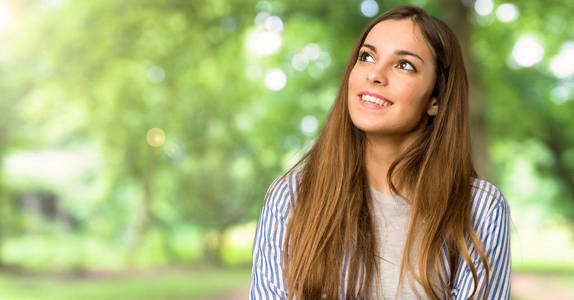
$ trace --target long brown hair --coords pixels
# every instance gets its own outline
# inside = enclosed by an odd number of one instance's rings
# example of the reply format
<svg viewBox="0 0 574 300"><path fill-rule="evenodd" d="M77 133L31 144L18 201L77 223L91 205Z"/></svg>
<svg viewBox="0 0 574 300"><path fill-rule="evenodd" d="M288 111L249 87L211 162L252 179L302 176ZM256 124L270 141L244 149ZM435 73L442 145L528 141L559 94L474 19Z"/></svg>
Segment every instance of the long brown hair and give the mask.
<svg viewBox="0 0 574 300"><path fill-rule="evenodd" d="M369 283L379 271L376 249L379 242L374 234L373 207L367 179L365 160L365 134L352 124L347 105L349 75L357 60L359 49L372 27L384 20L409 18L418 26L435 53L437 74L433 94L439 102L438 115L430 118L423 132L390 167L387 178L391 191L396 194L402 189L410 191L408 201L411 206L411 216L400 273L400 285L406 271L420 283L429 297L438 300L442 292L449 297L461 256L470 267L475 284L471 299L476 294L479 279L465 242L465 232L469 236L486 268L486 279L490 273L483 246L474 231L471 220L471 179L477 176L472 164L468 110L468 83L460 47L456 37L446 24L417 7L401 6L384 13L372 21L361 34L348 61L338 93L325 125L315 143L288 173L300 168L301 176L297 191L297 199L287 226L282 257L289 299L318 299L325 295L330 299L340 299L342 280L349 280L345 293L348 297L365 298ZM443 239L448 249L451 279L447 282L441 252ZM444 288L438 295L431 284L431 278L439 278ZM418 253L418 276L411 264L411 249ZM347 273L343 274L342 259L348 257ZM488 282L482 298L486 297Z"/></svg>

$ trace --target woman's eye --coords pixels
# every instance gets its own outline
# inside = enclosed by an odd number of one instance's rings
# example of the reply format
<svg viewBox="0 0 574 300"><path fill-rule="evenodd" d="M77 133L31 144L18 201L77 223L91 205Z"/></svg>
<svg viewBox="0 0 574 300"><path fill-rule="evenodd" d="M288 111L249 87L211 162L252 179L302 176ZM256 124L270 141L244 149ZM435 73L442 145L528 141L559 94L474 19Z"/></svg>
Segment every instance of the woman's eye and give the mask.
<svg viewBox="0 0 574 300"><path fill-rule="evenodd" d="M398 63L399 68L404 69L410 71L416 71L416 68L409 62L405 60L403 60Z"/></svg>
<svg viewBox="0 0 574 300"><path fill-rule="evenodd" d="M366 52L362 52L359 56L359 60L362 61L367 61L367 57L370 57L372 62L374 62L374 60L370 54Z"/></svg>

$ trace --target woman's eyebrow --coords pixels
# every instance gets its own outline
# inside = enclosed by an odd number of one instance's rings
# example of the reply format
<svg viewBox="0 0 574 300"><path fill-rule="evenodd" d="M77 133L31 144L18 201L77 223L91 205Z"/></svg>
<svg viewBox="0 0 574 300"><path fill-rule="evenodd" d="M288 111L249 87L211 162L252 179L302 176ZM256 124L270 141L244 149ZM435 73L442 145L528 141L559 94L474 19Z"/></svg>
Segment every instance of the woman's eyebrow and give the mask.
<svg viewBox="0 0 574 300"><path fill-rule="evenodd" d="M424 60L418 55L410 51L406 50L397 50L396 52L395 50L395 55L405 56L406 55L412 56L417 58L420 60L424 63ZM376 47L372 45L364 43L362 46L370 49L374 52L376 53L377 51Z"/></svg>

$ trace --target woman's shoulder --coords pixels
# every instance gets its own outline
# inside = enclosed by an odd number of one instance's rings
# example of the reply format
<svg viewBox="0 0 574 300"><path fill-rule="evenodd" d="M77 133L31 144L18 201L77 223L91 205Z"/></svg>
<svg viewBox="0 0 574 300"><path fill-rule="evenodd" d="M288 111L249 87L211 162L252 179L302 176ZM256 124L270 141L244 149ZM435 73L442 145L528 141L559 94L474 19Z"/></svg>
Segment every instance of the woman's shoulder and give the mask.
<svg viewBox="0 0 574 300"><path fill-rule="evenodd" d="M477 218L481 219L489 214L493 210L496 208L501 208L505 210L509 210L509 206L507 201L503 194L497 186L487 180L479 178L471 178L472 192L472 205L473 219Z"/></svg>
<svg viewBox="0 0 574 300"><path fill-rule="evenodd" d="M269 187L265 197L265 206L274 210L282 215L286 215L296 198L299 182L301 178L301 170L292 170L281 175L274 180Z"/></svg>

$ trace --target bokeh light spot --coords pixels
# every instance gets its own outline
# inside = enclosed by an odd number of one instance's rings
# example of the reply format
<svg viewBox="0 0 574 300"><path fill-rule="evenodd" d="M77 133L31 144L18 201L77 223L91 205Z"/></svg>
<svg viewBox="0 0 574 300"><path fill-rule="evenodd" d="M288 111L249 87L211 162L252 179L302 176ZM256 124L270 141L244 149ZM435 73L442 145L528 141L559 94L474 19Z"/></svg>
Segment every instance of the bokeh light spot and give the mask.
<svg viewBox="0 0 574 300"><path fill-rule="evenodd" d="M270 15L269 13L265 12L259 12L255 17L255 23L257 27L263 27L265 23L265 22Z"/></svg>
<svg viewBox="0 0 574 300"><path fill-rule="evenodd" d="M247 45L249 52L260 56L272 54L278 51L281 45L282 40L279 34L275 32L271 32L256 30L250 33L247 38Z"/></svg>
<svg viewBox="0 0 574 300"><path fill-rule="evenodd" d="M297 53L299 54L294 55L291 61L291 64L293 68L299 71L301 71L305 69L308 65L308 60L307 56L302 53Z"/></svg>
<svg viewBox="0 0 574 300"><path fill-rule="evenodd" d="M328 52L321 51L319 55L319 56L315 62L316 65L322 69L324 69L328 67L331 63L331 58Z"/></svg>
<svg viewBox="0 0 574 300"><path fill-rule="evenodd" d="M163 81L165 78L165 73L164 69L158 66L152 66L148 71L148 76L149 80L155 83L159 83Z"/></svg>
<svg viewBox="0 0 574 300"><path fill-rule="evenodd" d="M264 25L265 29L269 31L270 32L274 32L278 33L282 31L283 27L283 23L280 17L276 16L270 16L265 19Z"/></svg>
<svg viewBox="0 0 574 300"><path fill-rule="evenodd" d="M379 11L379 7L376 1L372 0L365 0L361 2L360 6L360 10L363 15L367 17L371 17L375 16L378 12Z"/></svg>
<svg viewBox="0 0 574 300"><path fill-rule="evenodd" d="M316 117L312 115L306 115L302 120L300 125L302 132L306 135L310 135L314 134L318 127L318 121Z"/></svg>
<svg viewBox="0 0 574 300"><path fill-rule="evenodd" d="M529 67L534 65L542 59L544 55L544 49L538 40L534 37L530 35L525 35L520 37L513 48L512 53L513 58L519 66L525 67Z"/></svg>
<svg viewBox="0 0 574 300"><path fill-rule="evenodd" d="M492 0L477 0L474 4L474 10L475 10L477 14L484 16L490 14L492 11L494 7Z"/></svg>
<svg viewBox="0 0 574 300"><path fill-rule="evenodd" d="M574 41L568 41L562 45L560 51L557 55L553 57L550 63L550 69L553 74L558 78L564 78L572 76L574 73Z"/></svg>
<svg viewBox="0 0 574 300"><path fill-rule="evenodd" d="M147 131L146 138L146 140L149 145L153 147L159 147L164 143L165 139L165 134L163 130L159 128L152 128Z"/></svg>
<svg viewBox="0 0 574 300"><path fill-rule="evenodd" d="M518 18L519 13L518 8L513 4L509 3L505 3L500 5L499 5L496 11L496 16L500 21L505 22L511 22Z"/></svg>
<svg viewBox="0 0 574 300"><path fill-rule="evenodd" d="M165 141L161 148L160 153L163 158L168 162L175 163L180 162L184 158L185 154L185 147L183 143L179 140L174 138L170 138Z"/></svg>
<svg viewBox="0 0 574 300"><path fill-rule="evenodd" d="M569 86L565 84L561 84L552 89L550 96L550 98L553 102L557 104L561 104L564 103L570 99L570 95L571 91Z"/></svg>
<svg viewBox="0 0 574 300"><path fill-rule="evenodd" d="M323 69L327 68L331 63L331 57L329 53L321 50L321 49L318 45L314 43L310 43L305 46L301 51L293 56L291 60L291 66L295 69L301 71L309 67L309 73L314 77L319 77L322 73Z"/></svg>
<svg viewBox="0 0 574 300"><path fill-rule="evenodd" d="M320 48L317 44L313 43L309 43L311 44L308 44L303 48L302 53L310 60L314 60L318 58L320 54L321 49Z"/></svg>
<svg viewBox="0 0 574 300"><path fill-rule="evenodd" d="M285 87L287 79L285 73L280 69L272 69L266 74L265 79L265 84L270 90L277 91L282 89Z"/></svg>

